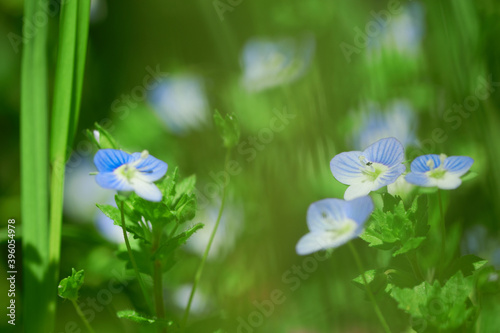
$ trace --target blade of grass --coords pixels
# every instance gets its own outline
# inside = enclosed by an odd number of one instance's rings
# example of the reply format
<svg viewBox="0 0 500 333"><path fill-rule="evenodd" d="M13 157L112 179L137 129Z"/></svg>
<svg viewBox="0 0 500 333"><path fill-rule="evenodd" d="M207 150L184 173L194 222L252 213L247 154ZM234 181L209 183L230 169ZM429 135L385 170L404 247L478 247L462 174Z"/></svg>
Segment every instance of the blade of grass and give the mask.
<svg viewBox="0 0 500 333"><path fill-rule="evenodd" d="M51 150L50 154L52 165L50 210L49 261L51 275L50 290L55 290L50 295L50 301L49 305L51 322L49 328L52 332L54 323L56 304L56 292L59 279L59 263L60 259L63 197L65 164L69 148L68 144L70 136L73 137L77 124L83 79L88 31L89 13L90 4L89 0L82 0L78 1L67 1L61 8L59 31L59 46L55 76L55 81L51 130Z"/></svg>
<svg viewBox="0 0 500 333"><path fill-rule="evenodd" d="M47 50L48 24L37 26L36 31L25 43L22 53L21 78L21 114L20 118L21 182L21 207L23 234L23 280L24 290L23 294L24 330L28 332L34 332L46 326L48 308L47 299L47 288L43 288L47 281L48 265L48 165L48 125ZM35 14L39 12L46 13L48 2L37 0L26 0L24 7L24 26L34 21Z"/></svg>

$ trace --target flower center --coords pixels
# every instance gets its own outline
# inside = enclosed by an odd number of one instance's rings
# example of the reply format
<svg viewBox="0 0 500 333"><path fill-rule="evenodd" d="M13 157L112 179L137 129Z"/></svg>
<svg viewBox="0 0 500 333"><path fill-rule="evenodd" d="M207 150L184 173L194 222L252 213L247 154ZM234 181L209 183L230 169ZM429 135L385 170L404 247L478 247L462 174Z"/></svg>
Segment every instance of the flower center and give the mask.
<svg viewBox="0 0 500 333"><path fill-rule="evenodd" d="M331 237L334 239L338 238L338 237L346 235L351 234L353 233L357 226L357 225L353 220L349 219L345 219L340 225L336 225L336 227L328 230L331 234Z"/></svg>
<svg viewBox="0 0 500 333"><path fill-rule="evenodd" d="M364 168L361 169L361 171L366 177L368 181L374 182L380 175L384 173L388 170L387 166L380 163L372 162L367 161L365 157L364 156L360 156L359 158L360 162L364 164Z"/></svg>
<svg viewBox="0 0 500 333"><path fill-rule="evenodd" d="M436 168L433 160L428 160L426 164L430 169L427 173L429 177L435 178L436 179L440 179L444 177L447 171L443 166L444 164L444 160L448 157L444 154L440 154L440 165Z"/></svg>
<svg viewBox="0 0 500 333"><path fill-rule="evenodd" d="M133 162L124 164L113 171L116 173L116 174L123 177L129 182L135 177L138 172L140 172L136 167L142 160L146 159L149 155L148 151L144 150L141 154L140 158Z"/></svg>

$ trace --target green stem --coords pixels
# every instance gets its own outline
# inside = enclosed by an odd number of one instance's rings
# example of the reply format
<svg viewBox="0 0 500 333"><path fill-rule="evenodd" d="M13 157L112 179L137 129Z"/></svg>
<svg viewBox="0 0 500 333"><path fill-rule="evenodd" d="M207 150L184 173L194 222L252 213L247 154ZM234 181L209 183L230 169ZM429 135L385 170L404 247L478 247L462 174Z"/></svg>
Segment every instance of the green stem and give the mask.
<svg viewBox="0 0 500 333"><path fill-rule="evenodd" d="M365 275L365 270L363 267L361 260L357 251L352 242L348 242L349 246L362 277L367 293L373 306L377 316L386 333L391 333L390 329L375 299L367 281Z"/></svg>
<svg viewBox="0 0 500 333"><path fill-rule="evenodd" d="M162 271L161 266L161 261L157 259L154 261L153 284L155 304L156 314L157 318L161 319L165 319L165 313L163 301ZM152 253L154 254L158 248L160 243L161 231L159 232L155 230L153 234L154 239L153 240ZM166 329L159 328L159 332L166 332Z"/></svg>
<svg viewBox="0 0 500 333"><path fill-rule="evenodd" d="M441 254L440 258L441 264L443 264L445 259L444 260L446 248L446 231L445 220L442 202L441 191L442 190L438 189L438 196L440 215L440 221L441 241Z"/></svg>
<svg viewBox="0 0 500 333"><path fill-rule="evenodd" d="M196 289L199 282L201 278L202 272L215 236L221 219L224 208L226 196L226 191L227 187L224 183L222 190L222 199L217 218L216 223L212 231L210 238L199 266L196 272L194 281L187 306L181 323L181 330L183 331L187 322L189 315L190 310ZM228 163L230 155L230 149L228 149L226 153L225 161L224 166Z"/></svg>
<svg viewBox="0 0 500 333"><path fill-rule="evenodd" d="M85 317L83 313L78 305L75 300L71 300L72 303L77 313L83 322L87 329L89 333L94 333L94 331Z"/></svg>
<svg viewBox="0 0 500 333"><path fill-rule="evenodd" d="M415 253L411 254L405 253L406 257L410 264L415 277L418 279L425 280L425 278L421 270L417 260L416 255Z"/></svg>
<svg viewBox="0 0 500 333"><path fill-rule="evenodd" d="M124 204L122 200L120 203L121 218L123 234L129 257L131 262L142 291L147 304L150 310L152 307L151 302L148 296L147 290L139 271L138 267L132 252L127 233L126 228L124 213Z"/></svg>

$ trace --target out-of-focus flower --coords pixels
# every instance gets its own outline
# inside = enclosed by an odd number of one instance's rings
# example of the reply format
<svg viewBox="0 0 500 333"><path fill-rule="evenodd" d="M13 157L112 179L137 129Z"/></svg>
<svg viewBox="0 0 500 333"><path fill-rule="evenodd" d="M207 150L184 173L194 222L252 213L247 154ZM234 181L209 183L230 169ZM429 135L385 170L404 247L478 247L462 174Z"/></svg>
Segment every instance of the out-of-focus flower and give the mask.
<svg viewBox="0 0 500 333"><path fill-rule="evenodd" d="M417 157L411 164L411 171L405 178L407 182L424 187L437 187L441 189L456 189L462 184L461 176L468 172L474 162L472 158L465 156L452 156L448 157L443 154L439 155L435 154L430 154Z"/></svg>
<svg viewBox="0 0 500 333"><path fill-rule="evenodd" d="M415 189L415 186L407 182L404 175L400 175L394 183L388 185L387 187L388 193L394 196L399 196L404 199L406 199L409 194Z"/></svg>
<svg viewBox="0 0 500 333"><path fill-rule="evenodd" d="M179 135L187 134L190 131L199 129L209 122L209 105L205 93L205 89L202 79L197 76L188 74L164 78L158 86L151 93L149 100L158 115L172 133Z"/></svg>
<svg viewBox="0 0 500 333"><path fill-rule="evenodd" d="M366 109L361 112L362 119L360 128L354 135L355 149L362 149L383 138L393 137L402 143L405 148L411 145L417 145L416 134L415 136L417 121L415 114L408 102L401 100L396 100L389 105L383 113L374 103L370 103Z"/></svg>
<svg viewBox="0 0 500 333"><path fill-rule="evenodd" d="M113 189L119 191L134 191L139 196L147 200L157 202L162 200L162 193L153 182L158 180L164 176L168 167L166 163L152 156L147 152L129 154L120 150L112 149L101 149L96 154L94 158L94 162L99 172L96 176L96 181L102 188Z"/></svg>
<svg viewBox="0 0 500 333"><path fill-rule="evenodd" d="M229 252L234 246L239 235L242 230L242 221L243 215L239 206L226 206L221 217L221 220L213 241L208 257L209 260L221 258ZM187 251L197 254L201 257L203 255L216 222L220 205L221 204L213 203L197 213L196 219L203 223L204 227L191 236L188 240L185 247Z"/></svg>
<svg viewBox="0 0 500 333"><path fill-rule="evenodd" d="M306 255L320 250L338 247L357 237L362 233L364 224L374 209L373 200L368 196L366 196L349 201L345 201L340 199L327 199L321 200L310 205L307 214L307 224L310 232L301 238L296 246L296 252L300 255Z"/></svg>
<svg viewBox="0 0 500 333"><path fill-rule="evenodd" d="M174 302L179 308L184 309L187 307L188 302L192 288L192 284L184 284L179 287L175 290L173 294L173 298ZM203 313L207 308L209 303L207 297L201 293L198 287L193 297L193 300L190 309L190 313L199 314Z"/></svg>
<svg viewBox="0 0 500 333"><path fill-rule="evenodd" d="M345 152L337 155L331 160L330 165L333 176L340 182L349 186L344 195L344 199L349 200L364 196L396 181L397 178L406 170L405 166L401 164L404 158L404 150L402 145L396 138L385 138L374 143L362 152L358 151Z"/></svg>
<svg viewBox="0 0 500 333"><path fill-rule="evenodd" d="M393 49L402 54L408 56L416 56L421 48L421 44L425 31L425 18L423 5L417 2L413 2L405 6L402 13L395 16L391 16L387 24L381 24L381 32L375 36L369 39L368 48L370 55L375 55L384 50L389 49Z"/></svg>
<svg viewBox="0 0 500 333"><path fill-rule="evenodd" d="M259 91L292 82L302 76L310 65L315 47L315 40L310 34L301 38L296 39L292 38L274 39L257 38L249 40L244 47L242 56L243 76L243 85L250 91Z"/></svg>

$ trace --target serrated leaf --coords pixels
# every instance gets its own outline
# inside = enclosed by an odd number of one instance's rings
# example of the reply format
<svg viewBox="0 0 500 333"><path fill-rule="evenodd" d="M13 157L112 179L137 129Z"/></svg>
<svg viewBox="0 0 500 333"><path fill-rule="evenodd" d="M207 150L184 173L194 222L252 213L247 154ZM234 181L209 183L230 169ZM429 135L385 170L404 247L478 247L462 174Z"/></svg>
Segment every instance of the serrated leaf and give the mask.
<svg viewBox="0 0 500 333"><path fill-rule="evenodd" d="M473 289L472 277L465 278L460 271L453 276L441 287L437 280L432 285L425 281L411 289L394 287L392 288L391 295L398 303L398 307L408 313L414 318L422 318L428 322L428 324L440 330L448 330L455 329L463 325L467 319L472 313L473 309L468 305L467 300Z"/></svg>
<svg viewBox="0 0 500 333"><path fill-rule="evenodd" d="M194 191L196 183L196 175L192 175L186 178L185 178L179 182L176 186L175 192L174 202L176 202L185 194L190 194Z"/></svg>
<svg viewBox="0 0 500 333"><path fill-rule="evenodd" d="M125 214L125 222L126 230L133 235L134 238L139 238L147 242L148 242L144 234L144 230L140 226L137 220L132 220L128 214ZM108 217L112 220L115 225L122 227L121 215L121 211L116 207L110 205L106 205L96 204L97 207Z"/></svg>
<svg viewBox="0 0 500 333"><path fill-rule="evenodd" d="M164 242L160 246L154 255L155 258L164 258L170 256L173 252L187 241L197 230L201 229L205 225L198 223L187 230Z"/></svg>
<svg viewBox="0 0 500 333"><path fill-rule="evenodd" d="M402 246L397 250L393 253L393 257L398 256L396 255L402 254L414 249L418 248L422 242L427 238L425 237L414 237L416 238L411 238L404 242Z"/></svg>
<svg viewBox="0 0 500 333"><path fill-rule="evenodd" d="M195 194L191 194L189 195L185 194L177 204L175 208L178 223L182 224L183 223L193 219L195 217L196 213L197 206L197 202Z"/></svg>
<svg viewBox="0 0 500 333"><path fill-rule="evenodd" d="M78 293L80 289L84 282L84 270L77 271L72 267L72 275L68 277L61 280L58 287L58 295L63 298L69 299L75 302L78 298Z"/></svg>

